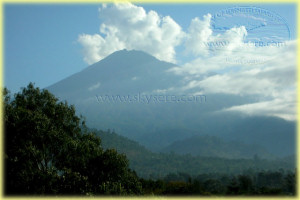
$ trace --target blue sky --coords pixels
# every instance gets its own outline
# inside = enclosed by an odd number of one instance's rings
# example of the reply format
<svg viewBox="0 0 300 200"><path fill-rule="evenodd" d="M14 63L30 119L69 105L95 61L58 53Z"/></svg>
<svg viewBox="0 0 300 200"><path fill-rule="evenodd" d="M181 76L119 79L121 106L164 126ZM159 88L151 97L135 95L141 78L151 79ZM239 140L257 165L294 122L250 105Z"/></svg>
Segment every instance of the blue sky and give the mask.
<svg viewBox="0 0 300 200"><path fill-rule="evenodd" d="M75 73L80 71L89 65L88 63L83 60L83 46L78 42L79 34L86 34L91 35L99 33L99 28L102 22L99 18L98 8L102 5L89 4L85 5L63 5L5 4L4 11L4 83L7 88L13 92L19 91L20 87L24 87L30 82L35 82L37 86L44 88ZM155 5L149 4L136 4L143 7L147 11L154 10L160 15L165 16L169 16L181 27L183 31L187 31L192 19L196 17L201 18L208 13L212 14L232 6L237 6L237 4L225 4L221 5L213 4L197 4L181 5L159 4ZM246 6L255 6L267 9L276 13L283 17L287 22L291 32L291 39L295 39L295 24L296 6L293 4L264 4L248 5ZM182 52L182 46L177 46L175 51ZM177 55L180 61L180 55Z"/></svg>

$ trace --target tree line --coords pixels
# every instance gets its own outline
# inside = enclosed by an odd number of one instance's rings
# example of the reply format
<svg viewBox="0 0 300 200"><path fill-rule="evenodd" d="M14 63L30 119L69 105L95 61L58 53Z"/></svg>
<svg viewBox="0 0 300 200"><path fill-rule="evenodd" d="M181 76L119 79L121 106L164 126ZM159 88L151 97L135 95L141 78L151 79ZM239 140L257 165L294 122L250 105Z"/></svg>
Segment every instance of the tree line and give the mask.
<svg viewBox="0 0 300 200"><path fill-rule="evenodd" d="M278 195L289 195L287 196L295 195L295 174L291 171L277 170L279 171L269 171L253 172L249 171L238 175L233 175L213 173L209 174L203 174L193 177L185 173L174 173L167 175L164 179L158 180L141 179L144 194L155 195L183 195L188 196L199 195L203 196L212 195L227 196L240 195L246 196Z"/></svg>

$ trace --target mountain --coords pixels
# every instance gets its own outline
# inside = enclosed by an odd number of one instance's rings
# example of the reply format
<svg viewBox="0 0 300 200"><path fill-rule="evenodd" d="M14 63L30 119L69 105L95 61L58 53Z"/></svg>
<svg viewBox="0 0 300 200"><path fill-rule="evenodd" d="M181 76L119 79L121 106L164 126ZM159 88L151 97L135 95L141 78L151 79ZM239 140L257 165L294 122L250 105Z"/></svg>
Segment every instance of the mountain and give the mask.
<svg viewBox="0 0 300 200"><path fill-rule="evenodd" d="M110 55L104 59L69 77L46 88L62 97L66 98L75 97L74 102L81 100L86 100L86 97L93 97L93 101L96 94L127 95L131 93L150 91L154 90L161 86L168 87L176 83L176 79L166 72L169 69L175 65L173 64L160 61L152 56L140 51L134 51L121 50L123 51L118 51Z"/></svg>
<svg viewBox="0 0 300 200"><path fill-rule="evenodd" d="M66 100L75 106L78 113L85 116L88 127L104 130L113 129L121 135L138 142L152 151L159 151L176 141L187 139L195 135L208 135L218 137L227 142L234 140L250 145L257 145L261 146L271 153L280 156L287 156L295 153L295 145L296 123L273 117L249 117L234 113L223 112L220 110L233 106L255 102L255 97L249 96L218 94L207 94L203 100L201 96L198 102L193 94L202 90L190 90L185 87L189 82L186 77L174 73L170 70L177 65L161 61L146 53L134 50L130 51L122 50L114 53L81 71L46 88L62 100ZM212 74L206 74L196 78L200 80Z"/></svg>

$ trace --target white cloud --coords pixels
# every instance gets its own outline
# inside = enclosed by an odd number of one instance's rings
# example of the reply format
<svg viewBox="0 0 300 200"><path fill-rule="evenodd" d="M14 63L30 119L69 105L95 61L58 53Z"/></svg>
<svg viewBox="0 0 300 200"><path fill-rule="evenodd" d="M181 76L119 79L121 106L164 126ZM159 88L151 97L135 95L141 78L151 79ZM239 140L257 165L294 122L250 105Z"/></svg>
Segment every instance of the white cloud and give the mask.
<svg viewBox="0 0 300 200"><path fill-rule="evenodd" d="M257 97L257 101L250 104L235 106L222 110L229 112L240 112L249 115L255 115L274 116L289 120L295 120L296 102L296 41L286 41L284 45L278 46L274 45L260 46L253 43L246 43L247 33L245 27L233 27L222 34L215 34L210 26L210 15L205 15L202 21L197 18L192 20L185 45L186 51L193 54L196 58L180 67L175 67L168 71L184 76L187 84L181 88L187 92L191 90L205 94L214 94L219 93L246 96L253 96Z"/></svg>
<svg viewBox="0 0 300 200"><path fill-rule="evenodd" d="M191 22L188 32L187 39L185 44L187 52L189 52L195 55L205 54L205 56L208 52L206 51L208 50L206 44L209 42L212 35L212 31L210 27L211 15L209 14L202 17L205 19L201 20L198 18L194 18Z"/></svg>
<svg viewBox="0 0 300 200"><path fill-rule="evenodd" d="M93 35L83 34L79 36L78 41L83 47L84 59L87 63L91 64L118 50L126 48L144 51L164 61L176 62L176 56L175 47L184 42L185 52L192 55L194 59L182 65L173 68L169 71L183 76L186 84L180 89L181 91L205 94L214 94L218 93L227 94L256 96L258 101L249 104L230 107L222 110L228 112L240 112L249 115L258 115L275 116L290 120L295 120L296 98L296 41L286 41L283 46L270 45L264 46L258 46L253 43L246 43L248 34L245 26L234 27L221 34L215 34L211 26L211 15L207 14L202 18L194 18L191 22L189 29L186 33L182 31L180 26L169 16L164 17L153 11L146 12L143 8L129 3L104 5L99 11L101 21L100 32Z"/></svg>
<svg viewBox="0 0 300 200"><path fill-rule="evenodd" d="M99 82L93 85L88 88L89 91L92 91L100 87L101 83Z"/></svg>
<svg viewBox="0 0 300 200"><path fill-rule="evenodd" d="M286 120L295 121L296 119L296 109L295 111L296 105L296 96L295 92L285 92L276 98L270 101L265 101L249 104L237 106L235 106L228 108L224 109L224 111L236 112L240 112L250 116L256 115L261 116L269 116L282 118Z"/></svg>
<svg viewBox="0 0 300 200"><path fill-rule="evenodd" d="M160 93L158 94L162 93L165 93L169 90L165 89L158 89L151 92L154 93Z"/></svg>
<svg viewBox="0 0 300 200"><path fill-rule="evenodd" d="M100 8L99 11L100 18L102 23L100 27L100 33L92 35L84 34L80 35L78 39L79 43L83 46L84 60L89 64L94 63L117 50L121 50L125 48L129 50L133 49L145 51L161 60L172 62L176 62L175 54L176 56L175 47L180 44L181 40L184 35L180 27L171 17L167 16L163 17L158 15L155 11L150 11L147 13L142 7L136 6L130 3L118 3L120 4L109 5L105 5Z"/></svg>
<svg viewBox="0 0 300 200"><path fill-rule="evenodd" d="M211 28L211 14L203 15L203 20L198 19L200 18L195 18L192 20L186 35L186 40L185 45L187 53L191 53L195 56L202 57L208 57L216 53L215 50L220 50L229 52L234 50L238 50L243 44L243 39L247 36L247 32L245 26L237 27L233 27L225 32L224 34L214 34Z"/></svg>

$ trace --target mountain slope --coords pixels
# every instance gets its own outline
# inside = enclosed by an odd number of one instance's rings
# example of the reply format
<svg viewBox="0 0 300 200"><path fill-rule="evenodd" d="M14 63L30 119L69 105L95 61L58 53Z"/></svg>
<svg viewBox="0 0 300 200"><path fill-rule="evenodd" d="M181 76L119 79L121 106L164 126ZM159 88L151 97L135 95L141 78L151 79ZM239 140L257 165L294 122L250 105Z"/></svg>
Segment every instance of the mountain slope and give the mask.
<svg viewBox="0 0 300 200"><path fill-rule="evenodd" d="M173 152L179 154L190 154L194 156L203 156L216 157L233 159L242 158L253 158L254 156L258 156L262 158L270 158L274 157L263 148L257 145L248 145L240 142L234 141L227 142L215 136L209 136L195 136L179 141L177 141L166 147L162 149L162 152Z"/></svg>
<svg viewBox="0 0 300 200"><path fill-rule="evenodd" d="M175 96L179 99L183 96L192 95L196 92L202 92L201 89L195 90L187 90L189 82L186 77L170 72L174 64L161 61L146 53L139 51L133 51L122 50L112 54L102 60L67 78L46 88L61 99L75 105L77 112L86 117L88 127L105 130L109 128L120 134L136 141L153 151L158 151L176 141L186 139L194 135L213 135L221 138L226 141L235 140L251 145L256 144L261 146L271 153L281 156L295 154L295 145L296 123L273 117L248 117L233 113L224 112L220 110L236 105L240 105L254 102L256 98L251 96L216 94L206 94L206 101L201 102L191 101L155 101L155 98ZM128 95L137 101L120 101L121 97L125 99ZM152 98L149 102L139 98L142 94ZM108 97L104 102L98 99L103 96ZM196 78L200 81L205 76L211 76L207 74Z"/></svg>
<svg viewBox="0 0 300 200"><path fill-rule="evenodd" d="M127 94L131 92L139 91L139 89L146 90L153 90L157 88L157 86L162 86L166 87L175 83L171 81L169 75L166 71L171 68L174 64L161 61L158 60L152 56L140 51L134 51L121 50L110 55L102 60L71 76L48 87L47 89L53 92L61 98L67 98L74 97L83 99L87 97L94 96L99 93L102 94L108 93L113 94Z"/></svg>
<svg viewBox="0 0 300 200"><path fill-rule="evenodd" d="M154 153L148 150L136 142L115 133L93 130L101 139L101 143L104 149L114 148L120 153L125 154L129 160L130 168L136 171L139 176L146 178L162 178L171 173L184 172L193 175L212 173L240 174L249 169L256 171L265 170L276 170L280 169L289 170L293 170L295 166L294 158L277 159L271 160L261 159L260 156L248 159L227 159L218 157L214 157L203 154L203 156L181 155L170 153ZM207 148L211 148L206 141L201 144ZM227 154L232 150L229 147Z"/></svg>

